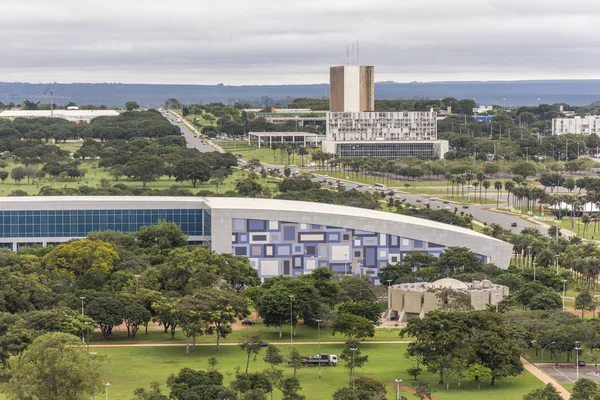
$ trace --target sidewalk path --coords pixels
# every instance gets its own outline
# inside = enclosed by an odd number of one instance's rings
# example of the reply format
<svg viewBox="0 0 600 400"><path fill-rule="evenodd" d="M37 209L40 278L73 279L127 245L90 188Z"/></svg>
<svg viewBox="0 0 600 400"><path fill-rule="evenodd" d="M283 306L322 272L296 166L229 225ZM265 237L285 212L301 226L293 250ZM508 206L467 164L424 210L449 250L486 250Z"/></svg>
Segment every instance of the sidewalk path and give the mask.
<svg viewBox="0 0 600 400"><path fill-rule="evenodd" d="M563 399L567 400L570 399L571 395L565 388L561 386L558 382L541 370L527 360L521 356L521 360L525 369L545 384L551 383L559 393Z"/></svg>
<svg viewBox="0 0 600 400"><path fill-rule="evenodd" d="M125 343L123 344L90 344L89 347L100 348L106 347L106 348L129 347L185 347L186 343ZM408 344L413 341L403 340L401 341L365 341L361 344ZM321 341L320 345L342 345L346 343L342 341L328 342ZM216 347L216 342L214 343L196 343L196 347ZM294 345L318 345L320 342L294 342ZM238 346L238 343L221 343L220 346ZM269 343L275 345L287 345L290 343ZM191 342L189 346L192 346Z"/></svg>

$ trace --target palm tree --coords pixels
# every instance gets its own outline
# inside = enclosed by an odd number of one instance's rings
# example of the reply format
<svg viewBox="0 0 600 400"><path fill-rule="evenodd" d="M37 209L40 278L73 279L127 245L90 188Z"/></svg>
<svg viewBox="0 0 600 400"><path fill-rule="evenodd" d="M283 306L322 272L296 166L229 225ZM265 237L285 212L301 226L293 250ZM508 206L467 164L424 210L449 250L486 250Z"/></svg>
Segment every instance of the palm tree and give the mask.
<svg viewBox="0 0 600 400"><path fill-rule="evenodd" d="M501 181L495 181L494 186L494 187L497 191L497 209L499 206L499 202L500 190L501 190L503 186Z"/></svg>
<svg viewBox="0 0 600 400"><path fill-rule="evenodd" d="M446 196L448 196L449 189L449 185L452 178L452 175L450 173L446 173L445 175L446 183Z"/></svg>
<svg viewBox="0 0 600 400"><path fill-rule="evenodd" d="M482 185L485 189L485 194L487 200L487 193L488 189L491 185L490 181L486 180L484 180Z"/></svg>
<svg viewBox="0 0 600 400"><path fill-rule="evenodd" d="M480 191L479 189L479 194L480 204L481 202L481 191L483 184L484 179L485 181L485 175L483 172L479 171L477 174L477 182L478 180Z"/></svg>
<svg viewBox="0 0 600 400"><path fill-rule="evenodd" d="M584 238L586 234L587 227L592 221L590 216L588 213L584 213L581 218L581 222L584 224L583 233Z"/></svg>
<svg viewBox="0 0 600 400"><path fill-rule="evenodd" d="M298 153L301 157L301 166L304 167L304 156L309 154L308 150L304 146L300 146L298 150Z"/></svg>
<svg viewBox="0 0 600 400"><path fill-rule="evenodd" d="M512 191L514 187L514 183L511 181L506 181L504 185L504 187L507 192L507 199L508 205L510 208L510 196Z"/></svg>

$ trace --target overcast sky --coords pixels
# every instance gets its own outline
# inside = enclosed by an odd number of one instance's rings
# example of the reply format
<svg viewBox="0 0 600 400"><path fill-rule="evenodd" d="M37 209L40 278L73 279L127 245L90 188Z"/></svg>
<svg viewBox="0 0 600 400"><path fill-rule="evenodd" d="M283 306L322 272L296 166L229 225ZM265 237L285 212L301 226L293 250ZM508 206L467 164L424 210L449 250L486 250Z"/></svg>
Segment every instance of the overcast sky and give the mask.
<svg viewBox="0 0 600 400"><path fill-rule="evenodd" d="M376 81L508 80L521 79L571 79L600 78L600 0L319 0L51 0L4 0L0 9L0 81L164 83L197 84L268 84L323 83L328 81L328 66L346 63L346 45L357 39L360 43L360 62L376 66Z"/></svg>

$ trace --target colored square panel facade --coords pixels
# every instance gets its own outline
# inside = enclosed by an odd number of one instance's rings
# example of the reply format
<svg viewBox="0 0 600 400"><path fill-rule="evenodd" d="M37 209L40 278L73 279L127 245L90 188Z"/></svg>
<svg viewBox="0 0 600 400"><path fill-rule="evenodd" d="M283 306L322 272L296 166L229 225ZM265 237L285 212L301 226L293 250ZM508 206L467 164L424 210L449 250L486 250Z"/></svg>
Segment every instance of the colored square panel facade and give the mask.
<svg viewBox="0 0 600 400"><path fill-rule="evenodd" d="M375 280L380 269L389 263L401 262L403 257L411 251L417 251L439 256L446 248L438 244L388 234L321 225L267 220L234 219L232 223L234 243L232 250L233 254L250 257L251 263L263 279L281 274L295 277L311 272L316 268L325 267L336 273L365 274Z"/></svg>

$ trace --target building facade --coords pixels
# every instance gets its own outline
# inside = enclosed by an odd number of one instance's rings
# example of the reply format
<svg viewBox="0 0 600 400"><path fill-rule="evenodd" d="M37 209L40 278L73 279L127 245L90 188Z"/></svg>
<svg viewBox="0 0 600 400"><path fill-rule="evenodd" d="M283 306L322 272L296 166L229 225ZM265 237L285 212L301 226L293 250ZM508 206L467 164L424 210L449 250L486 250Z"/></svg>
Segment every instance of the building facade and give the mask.
<svg viewBox="0 0 600 400"><path fill-rule="evenodd" d="M391 160L407 157L412 157L427 160L441 159L449 150L449 142L445 140L407 141L387 141L322 141L323 152L332 154L336 154L341 158L363 157L376 158L381 158Z"/></svg>
<svg viewBox="0 0 600 400"><path fill-rule="evenodd" d="M400 261L409 252L425 252L438 256L450 246L463 246L469 248L485 262L492 262L502 268L507 268L512 252L510 244L467 229L392 213L325 204L267 199L175 197L40 197L0 198L0 246L16 250L23 246L56 244L84 237L90 232L101 230L114 230L128 233L138 231L141 227L163 221L173 222L179 225L192 244L205 244L214 251L248 257L252 265L262 278L284 275L295 277L308 273L319 267L325 267L337 273L369 276L374 279L382 266Z"/></svg>
<svg viewBox="0 0 600 400"><path fill-rule="evenodd" d="M349 112L374 111L374 66L334 66L330 68L330 111L335 112Z"/></svg>
<svg viewBox="0 0 600 400"><path fill-rule="evenodd" d="M404 322L413 317L423 318L426 313L446 307L452 308L452 304L444 304L440 294L441 289L450 289L467 295L470 300L470 304L473 310L483 310L487 309L488 304L495 305L504 299L509 293L508 287L491 283L489 280L475 281L469 284L450 278L444 278L434 282L423 282L399 284L388 287L388 318L395 321Z"/></svg>
<svg viewBox="0 0 600 400"><path fill-rule="evenodd" d="M362 141L385 140L401 141L414 140L437 140L437 112L413 112L405 111L403 112L329 112L327 116L326 140L333 141Z"/></svg>
<svg viewBox="0 0 600 400"><path fill-rule="evenodd" d="M552 120L552 132L554 135L567 134L583 134L585 135L596 134L600 135L600 116L588 116L584 117L564 118L557 118Z"/></svg>

